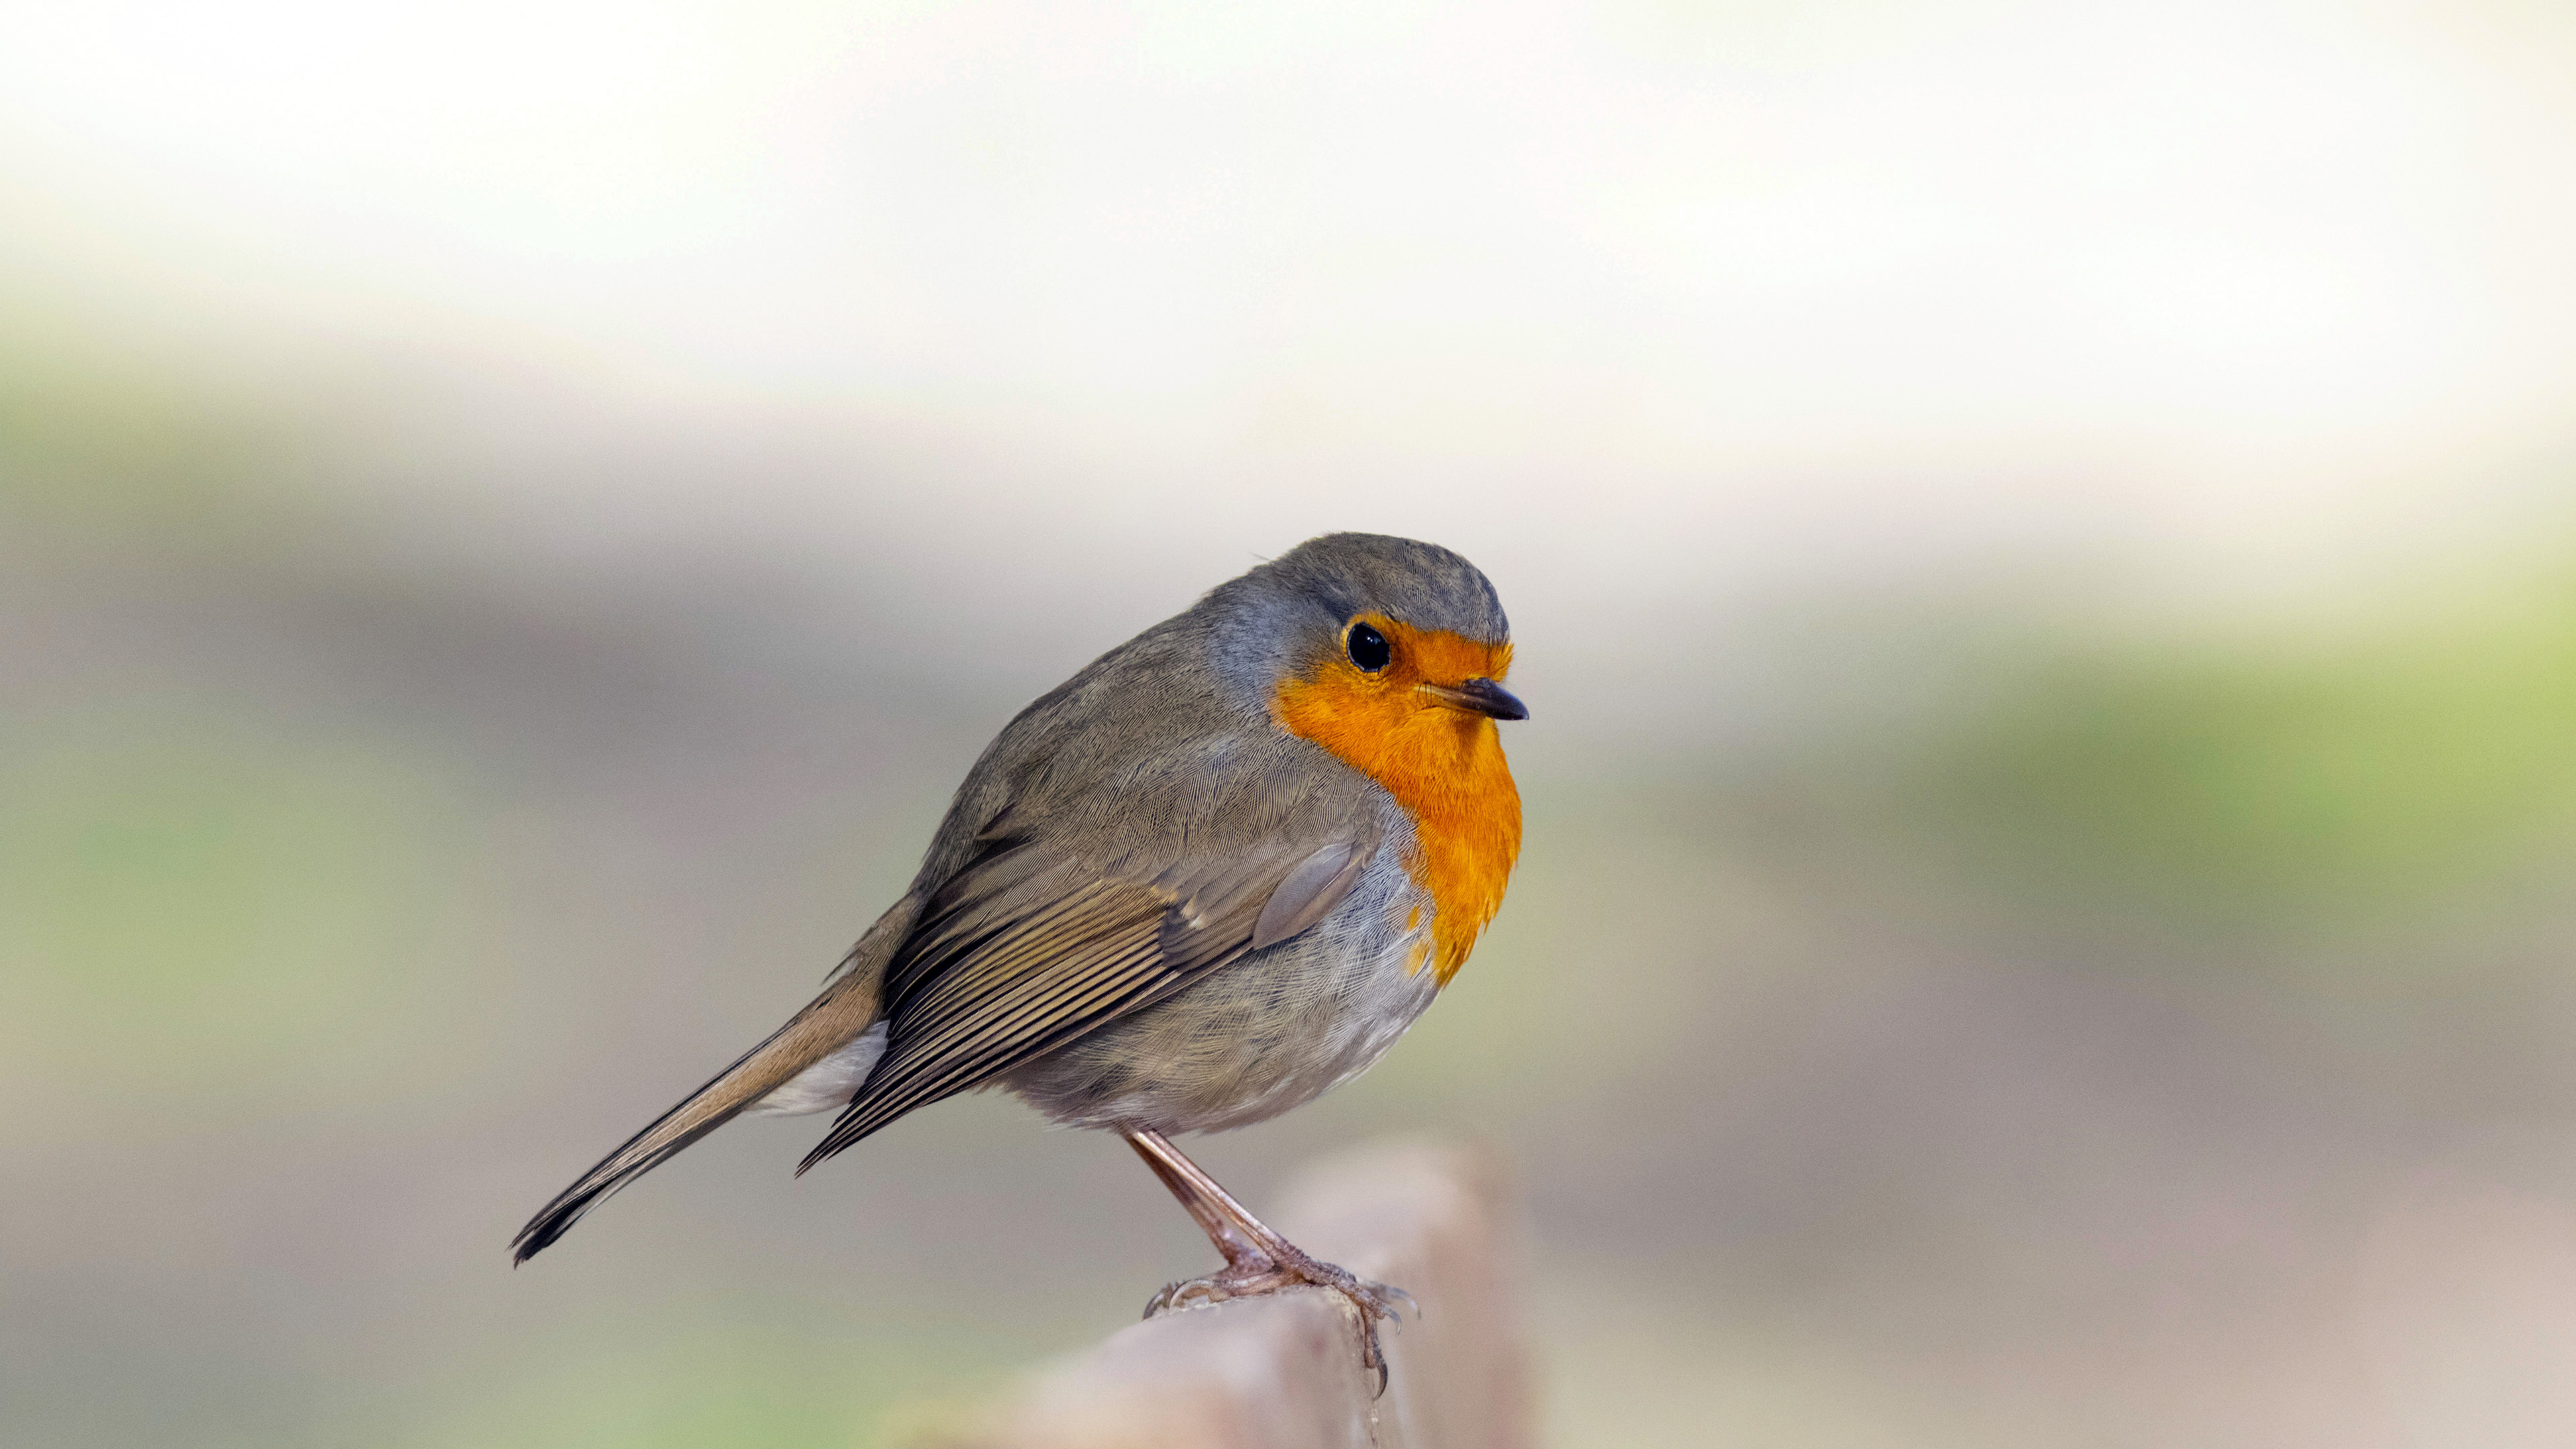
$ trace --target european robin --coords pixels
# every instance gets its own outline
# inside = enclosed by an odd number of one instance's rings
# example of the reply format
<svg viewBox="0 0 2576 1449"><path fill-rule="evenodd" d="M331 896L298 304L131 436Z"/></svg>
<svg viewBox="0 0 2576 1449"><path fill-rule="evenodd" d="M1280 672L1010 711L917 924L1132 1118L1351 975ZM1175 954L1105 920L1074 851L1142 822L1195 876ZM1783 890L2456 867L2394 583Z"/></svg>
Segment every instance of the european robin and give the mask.
<svg viewBox="0 0 2576 1449"><path fill-rule="evenodd" d="M1216 1274L1163 1289L1146 1312L1312 1284L1342 1293L1358 1307L1364 1361L1385 1377L1375 1326L1402 1293L1310 1257L1261 1222L1169 1142L1171 1134L1239 1128L1296 1108L1372 1066L1457 973L1502 900L1521 836L1520 806L1495 723L1527 716L1503 683L1512 655L1505 612L1485 575L1448 549L1400 538L1344 532L1317 538L1214 589L1192 607L1104 655L1021 712L986 749L957 792L910 888L856 943L814 1000L722 1073L601 1161L530 1220L511 1245L518 1262L549 1246L599 1201L738 1114L840 1113L799 1173L915 1109L963 1091L1001 1084L1059 1124L1118 1131L1197 1221L1226 1261Z"/></svg>

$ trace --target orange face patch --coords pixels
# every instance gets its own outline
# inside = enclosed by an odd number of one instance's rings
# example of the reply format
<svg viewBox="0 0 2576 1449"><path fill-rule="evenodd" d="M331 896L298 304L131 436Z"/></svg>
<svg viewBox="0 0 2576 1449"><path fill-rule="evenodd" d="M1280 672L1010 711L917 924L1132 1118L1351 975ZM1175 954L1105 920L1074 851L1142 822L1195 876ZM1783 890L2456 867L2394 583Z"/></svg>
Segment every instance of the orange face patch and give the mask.
<svg viewBox="0 0 2576 1449"><path fill-rule="evenodd" d="M1382 632L1392 648L1389 664L1375 673L1362 670L1340 651L1307 675L1282 682L1272 708L1281 727L1320 746L1386 788L1413 816L1417 844L1409 873L1432 896L1435 970L1444 986L1463 965L1482 929L1498 911L1522 833L1519 801L1493 719L1446 706L1418 685L1457 686L1474 677L1502 681L1510 666L1510 645L1489 646L1446 631L1420 631L1373 614L1360 619Z"/></svg>

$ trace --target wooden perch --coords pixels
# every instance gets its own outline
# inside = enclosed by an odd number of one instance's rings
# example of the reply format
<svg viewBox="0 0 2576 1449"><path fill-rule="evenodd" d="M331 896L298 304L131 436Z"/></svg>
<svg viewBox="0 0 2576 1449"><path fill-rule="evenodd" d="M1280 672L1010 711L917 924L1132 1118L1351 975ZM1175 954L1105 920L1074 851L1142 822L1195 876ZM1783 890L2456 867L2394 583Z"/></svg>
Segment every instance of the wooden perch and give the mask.
<svg viewBox="0 0 2576 1449"><path fill-rule="evenodd" d="M1334 1158L1303 1176L1272 1224L1315 1255L1413 1293L1421 1309L1382 1334L1391 1372L1385 1396L1375 1397L1376 1375L1361 1368L1356 1312L1341 1296L1311 1288L1186 1310L1124 1328L1096 1349L1046 1370L978 1444L984 1449L1523 1449L1532 1441L1529 1360L1516 1312L1517 1222L1502 1168L1487 1156L1457 1149L1395 1144Z"/></svg>

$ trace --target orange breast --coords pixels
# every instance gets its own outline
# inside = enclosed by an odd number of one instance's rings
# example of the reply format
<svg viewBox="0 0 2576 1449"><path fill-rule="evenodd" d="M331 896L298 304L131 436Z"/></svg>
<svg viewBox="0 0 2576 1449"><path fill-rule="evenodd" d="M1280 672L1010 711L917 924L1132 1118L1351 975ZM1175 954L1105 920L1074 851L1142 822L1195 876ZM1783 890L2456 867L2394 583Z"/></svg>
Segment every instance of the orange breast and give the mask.
<svg viewBox="0 0 2576 1449"><path fill-rule="evenodd" d="M1305 677L1282 683L1273 710L1282 727L1319 745L1386 788L1411 814L1417 838L1409 872L1433 899L1432 950L1438 983L1444 986L1464 964L1479 934L1498 909L1518 850L1521 830L1519 799L1492 719L1442 706L1415 688L1423 682L1454 686L1477 676L1501 681L1510 666L1510 645L1488 646L1445 631L1416 631L1396 622L1369 616L1394 648L1389 667L1371 675L1339 655Z"/></svg>

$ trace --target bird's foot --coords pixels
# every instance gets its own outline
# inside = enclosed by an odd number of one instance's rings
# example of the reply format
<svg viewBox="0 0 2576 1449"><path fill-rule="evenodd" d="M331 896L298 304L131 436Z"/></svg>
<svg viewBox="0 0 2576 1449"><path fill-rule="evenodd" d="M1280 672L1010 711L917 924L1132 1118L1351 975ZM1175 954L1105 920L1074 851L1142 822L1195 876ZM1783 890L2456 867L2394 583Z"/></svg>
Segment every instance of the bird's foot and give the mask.
<svg viewBox="0 0 2576 1449"><path fill-rule="evenodd" d="M1364 1279L1334 1264L1321 1262L1288 1245L1286 1254L1248 1253L1215 1274L1168 1285L1149 1301L1144 1317L1241 1298L1261 1296L1300 1286L1321 1287L1341 1294L1356 1308L1362 1334L1362 1367L1376 1371L1380 1395L1388 1383L1388 1366L1378 1338L1377 1323L1382 1319L1400 1326L1397 1302L1420 1309L1411 1295L1403 1289Z"/></svg>

